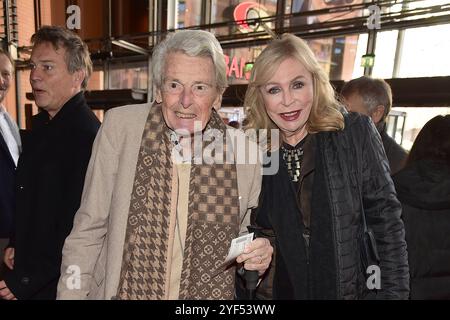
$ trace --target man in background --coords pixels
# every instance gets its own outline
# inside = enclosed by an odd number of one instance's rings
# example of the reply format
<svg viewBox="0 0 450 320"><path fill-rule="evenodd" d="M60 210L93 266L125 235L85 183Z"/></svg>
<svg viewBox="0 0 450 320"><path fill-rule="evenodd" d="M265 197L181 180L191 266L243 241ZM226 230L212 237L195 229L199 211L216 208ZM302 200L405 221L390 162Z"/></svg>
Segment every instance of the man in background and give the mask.
<svg viewBox="0 0 450 320"><path fill-rule="evenodd" d="M404 167L407 156L407 152L392 138L386 133L386 119L392 107L392 92L390 86L382 79L376 79L365 76L352 80L345 84L341 91L341 94L348 111L360 113L371 117L381 136L383 145L388 159L391 171L391 175L393 175Z"/></svg>
<svg viewBox="0 0 450 320"><path fill-rule="evenodd" d="M4 104L4 100L8 92L13 79L14 69L14 62L8 52L0 49L0 259L0 280L4 269L3 261L4 251L8 243L11 230L14 206L14 182L15 172L21 148L21 144L19 130L16 124L7 113Z"/></svg>
<svg viewBox="0 0 450 320"><path fill-rule="evenodd" d="M30 38L33 46L30 61L30 81L36 105L44 110L32 118L32 130L26 140L17 170L16 185L16 209L13 230L4 260L9 269L0 283L0 297L7 300L16 299L55 299L57 283L60 273L62 250L65 239L71 230L75 213L79 207L84 180L93 142L100 124L98 120L86 103L83 92L86 88L89 77L92 72L92 64L87 46L76 34L61 27L45 26Z"/></svg>

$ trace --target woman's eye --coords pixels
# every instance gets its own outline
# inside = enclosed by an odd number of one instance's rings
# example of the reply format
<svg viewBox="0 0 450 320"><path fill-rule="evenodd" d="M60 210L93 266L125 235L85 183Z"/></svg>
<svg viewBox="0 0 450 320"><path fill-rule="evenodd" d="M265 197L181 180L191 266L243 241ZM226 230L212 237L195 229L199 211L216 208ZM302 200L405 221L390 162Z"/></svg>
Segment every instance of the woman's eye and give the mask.
<svg viewBox="0 0 450 320"><path fill-rule="evenodd" d="M292 86L294 89L299 89L304 87L304 83L302 82L294 82Z"/></svg>
<svg viewBox="0 0 450 320"><path fill-rule="evenodd" d="M280 92L280 88L278 87L270 87L272 88L268 88L267 91L270 94L276 94Z"/></svg>

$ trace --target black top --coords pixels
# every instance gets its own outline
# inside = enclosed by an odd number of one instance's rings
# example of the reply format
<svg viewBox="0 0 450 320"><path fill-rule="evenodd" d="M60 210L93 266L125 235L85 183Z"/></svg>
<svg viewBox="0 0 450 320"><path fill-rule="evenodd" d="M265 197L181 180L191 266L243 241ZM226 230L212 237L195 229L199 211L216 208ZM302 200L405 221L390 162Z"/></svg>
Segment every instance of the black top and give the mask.
<svg viewBox="0 0 450 320"><path fill-rule="evenodd" d="M300 198L309 192L310 216L311 239L308 247L304 238L305 225L303 217L308 210L303 209L305 203L302 199L299 211L298 196L295 192L285 165L281 162L278 172L273 175L264 175L255 221L263 228L273 230L275 249L275 266L272 279L273 289L273 297L279 299L361 299L369 296L364 273L361 266L359 234L362 229L361 212L364 210L368 226L373 230L381 261L381 288L376 295L376 299L403 299L409 296L409 276L403 223L400 218L401 210L389 172L388 164L378 132L369 118L355 113L344 114L345 130L329 132L321 132L310 136L315 137L314 168L314 177L312 183L301 190ZM309 159L313 155L308 151L304 154L302 171L307 172ZM304 149L308 150L307 144L310 139L305 142Z"/></svg>
<svg viewBox="0 0 450 320"><path fill-rule="evenodd" d="M14 204L14 179L16 166L10 153L7 145L2 135L0 133L0 238L9 238L9 236L12 220Z"/></svg>
<svg viewBox="0 0 450 320"><path fill-rule="evenodd" d="M389 136L385 130L380 132L380 133L384 149L389 163L391 174L392 176L404 167L408 156L408 154L394 139Z"/></svg>
<svg viewBox="0 0 450 320"><path fill-rule="evenodd" d="M409 165L399 172L393 177L398 195L403 207L402 216L405 224L411 280L411 299L450 299L450 239L449 235L450 229L450 165L430 160L420 160Z"/></svg>
<svg viewBox="0 0 450 320"><path fill-rule="evenodd" d="M44 111L33 117L32 130L24 141L23 150L18 164L16 186L16 214L9 246L15 248L14 270L6 273L5 280L8 287L18 299L54 299L56 295L56 287L60 272L63 244L72 227L73 218L80 204L85 175L91 152L92 145L100 123L86 103L83 93L80 92L69 100L51 121L48 113Z"/></svg>

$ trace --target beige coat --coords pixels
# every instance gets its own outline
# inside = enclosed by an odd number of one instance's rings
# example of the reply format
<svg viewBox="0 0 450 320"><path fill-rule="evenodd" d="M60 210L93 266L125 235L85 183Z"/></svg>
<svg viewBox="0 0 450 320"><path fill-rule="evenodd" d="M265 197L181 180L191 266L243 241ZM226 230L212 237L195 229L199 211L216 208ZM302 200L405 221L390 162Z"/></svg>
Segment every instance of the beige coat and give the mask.
<svg viewBox="0 0 450 320"><path fill-rule="evenodd" d="M73 228L64 245L60 279L58 285L58 299L111 299L116 295L119 282L130 201L135 174L137 159L144 127L151 105L145 104L115 108L107 112L103 123L95 140L90 161L85 180L84 188L80 207L75 216ZM240 203L241 227L241 234L244 230L249 223L250 209L257 206L261 183L261 171L259 164L248 165L237 165L238 187ZM238 135L244 135L239 131Z"/></svg>

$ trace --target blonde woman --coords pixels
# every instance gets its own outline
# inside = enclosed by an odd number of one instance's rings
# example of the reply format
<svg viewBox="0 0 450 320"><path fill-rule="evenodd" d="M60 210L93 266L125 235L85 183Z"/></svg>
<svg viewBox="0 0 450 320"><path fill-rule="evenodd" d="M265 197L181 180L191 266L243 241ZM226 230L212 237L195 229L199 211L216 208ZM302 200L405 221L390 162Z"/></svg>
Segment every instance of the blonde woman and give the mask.
<svg viewBox="0 0 450 320"><path fill-rule="evenodd" d="M280 167L276 175L264 175L259 208L254 213L255 224L264 229L263 234L274 233L275 255L271 270L262 288L273 288L271 292L273 299L406 299L409 292L409 272L403 223L400 218L401 210L389 172L389 168L379 135L369 117L343 111L335 97L327 76L304 41L290 34L286 34L268 45L255 62L245 100L247 129L279 129L281 139L280 148L272 152L272 157L279 157Z"/></svg>

